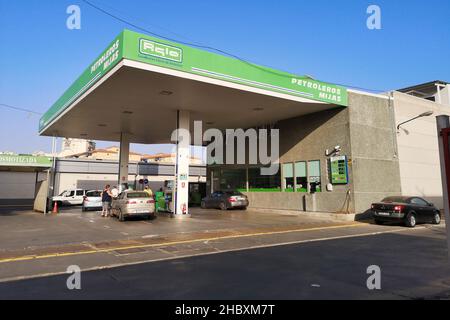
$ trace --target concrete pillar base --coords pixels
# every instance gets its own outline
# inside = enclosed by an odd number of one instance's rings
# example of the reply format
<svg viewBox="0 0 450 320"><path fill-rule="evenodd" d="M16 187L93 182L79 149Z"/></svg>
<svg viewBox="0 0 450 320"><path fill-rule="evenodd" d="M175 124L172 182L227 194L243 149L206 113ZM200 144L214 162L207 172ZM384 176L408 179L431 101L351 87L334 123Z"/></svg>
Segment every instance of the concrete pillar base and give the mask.
<svg viewBox="0 0 450 320"><path fill-rule="evenodd" d="M186 215L180 214L172 214L171 213L170 218L177 220L184 220L192 218L192 215L190 214L184 214Z"/></svg>

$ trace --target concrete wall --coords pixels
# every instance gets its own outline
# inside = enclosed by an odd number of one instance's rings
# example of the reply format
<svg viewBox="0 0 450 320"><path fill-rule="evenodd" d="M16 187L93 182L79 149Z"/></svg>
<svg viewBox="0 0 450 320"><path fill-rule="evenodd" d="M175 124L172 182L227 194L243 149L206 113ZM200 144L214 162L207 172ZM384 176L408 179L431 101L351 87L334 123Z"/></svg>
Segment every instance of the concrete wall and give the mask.
<svg viewBox="0 0 450 320"><path fill-rule="evenodd" d="M346 195L339 192L323 192L313 195L306 193L278 192L259 192L261 193L252 192L248 193L244 193L248 196L251 208L273 209L284 210L320 212L343 213L347 211L347 206L349 203L348 211L351 212L351 203L346 201Z"/></svg>
<svg viewBox="0 0 450 320"><path fill-rule="evenodd" d="M379 201L390 195L399 195L401 190L399 164L397 156L397 149L393 105L390 100L379 96L360 94L349 92L349 116L350 130L352 185L352 197L355 213L362 213L369 209L371 203Z"/></svg>
<svg viewBox="0 0 450 320"><path fill-rule="evenodd" d="M397 135L402 193L405 195L416 195L421 196L434 203L440 208L443 208L442 195L442 189L439 156L437 130L435 116L443 114L450 115L450 105L441 105L433 102L397 92L394 92L394 98L395 120L397 124L412 118L422 113L430 110L435 112L434 116L427 117L418 119L402 126Z"/></svg>
<svg viewBox="0 0 450 320"><path fill-rule="evenodd" d="M331 150L336 146L340 146L342 150L340 154L349 156L351 153L351 149L349 129L349 108L338 108L283 121L279 123L280 131L280 163L290 163L300 161L307 161L320 160L321 170L321 179L323 192L316 194L316 203L313 207L311 196L301 193L274 195L274 203L278 203L278 198L282 198L277 206L283 204L288 209L304 210L305 206L303 203L306 202L306 210L311 211L337 212L347 208L348 193L350 189L350 185L335 185L332 192L326 192L326 186L329 182L328 157L324 154L327 149ZM355 211L351 202L348 207L349 212ZM350 181L353 175L351 168L349 168ZM254 197L265 198L260 195L255 195ZM264 203L265 199L260 199ZM297 206L301 203L302 207Z"/></svg>
<svg viewBox="0 0 450 320"><path fill-rule="evenodd" d="M55 176L55 195L59 194L66 190L71 189L77 188L89 190L102 190L105 185L109 184L112 186L117 185L117 174L96 174L76 173L58 172ZM130 183L134 183L134 176L129 175L129 179Z"/></svg>

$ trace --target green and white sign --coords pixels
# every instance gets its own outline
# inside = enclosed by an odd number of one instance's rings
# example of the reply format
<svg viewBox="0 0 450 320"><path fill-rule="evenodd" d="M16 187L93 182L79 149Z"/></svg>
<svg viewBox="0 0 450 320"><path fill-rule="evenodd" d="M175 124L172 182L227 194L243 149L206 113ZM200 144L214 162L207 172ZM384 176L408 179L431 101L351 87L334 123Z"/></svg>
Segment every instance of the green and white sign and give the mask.
<svg viewBox="0 0 450 320"><path fill-rule="evenodd" d="M169 60L181 63L183 56L183 49L167 45L153 41L144 39L140 39L139 50L141 54Z"/></svg>
<svg viewBox="0 0 450 320"><path fill-rule="evenodd" d="M51 158L40 156L17 155L0 155L0 166L12 166L35 167L51 167L52 163Z"/></svg>
<svg viewBox="0 0 450 320"><path fill-rule="evenodd" d="M347 157L345 156L337 156L335 157L331 157L330 160L331 182L333 184L348 184L349 179L348 178L348 164Z"/></svg>
<svg viewBox="0 0 450 320"><path fill-rule="evenodd" d="M247 62L184 45L136 33L125 29L50 109L41 119L39 128L41 132L59 115L123 59L135 61L224 81L285 94L342 106L348 106L348 94L346 88L336 85L314 80L308 77L300 76L253 64Z"/></svg>

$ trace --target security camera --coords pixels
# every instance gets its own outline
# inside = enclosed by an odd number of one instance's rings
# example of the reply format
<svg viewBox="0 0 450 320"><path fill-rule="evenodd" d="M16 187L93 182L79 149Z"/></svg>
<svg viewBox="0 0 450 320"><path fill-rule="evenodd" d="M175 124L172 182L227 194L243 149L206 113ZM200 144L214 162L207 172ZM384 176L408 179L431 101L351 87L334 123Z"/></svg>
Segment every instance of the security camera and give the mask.
<svg viewBox="0 0 450 320"><path fill-rule="evenodd" d="M340 153L341 149L341 148L338 144L337 147L336 145L332 151L331 152L328 148L325 152L325 155L328 157L332 155L338 155Z"/></svg>

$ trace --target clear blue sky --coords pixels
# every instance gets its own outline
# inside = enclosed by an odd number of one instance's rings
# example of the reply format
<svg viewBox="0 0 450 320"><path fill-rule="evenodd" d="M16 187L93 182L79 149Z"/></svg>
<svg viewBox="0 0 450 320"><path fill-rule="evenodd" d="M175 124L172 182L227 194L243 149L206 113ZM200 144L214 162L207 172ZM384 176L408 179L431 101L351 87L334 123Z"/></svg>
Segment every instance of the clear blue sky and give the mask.
<svg viewBox="0 0 450 320"><path fill-rule="evenodd" d="M450 81L450 0L408 1L395 0L349 1L324 0L320 1L292 0L265 1L219 0L214 1L178 0L167 1L135 0L121 1L91 0L95 4L148 29L166 36L210 45L233 53L256 63L299 74L306 74L320 80L377 90L389 90L438 79ZM133 29L102 14L80 1L66 1L0 0L0 103L22 107L44 113L120 31L125 28ZM38 150L51 151L50 139L37 136L38 116L11 110L0 107L0 151L31 152ZM366 26L366 9L372 3L382 8L382 31L369 31ZM71 31L66 28L66 8L72 4L80 5L82 12L82 29ZM134 150L152 152L168 148L134 146ZM112 143L100 143L102 147Z"/></svg>

